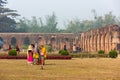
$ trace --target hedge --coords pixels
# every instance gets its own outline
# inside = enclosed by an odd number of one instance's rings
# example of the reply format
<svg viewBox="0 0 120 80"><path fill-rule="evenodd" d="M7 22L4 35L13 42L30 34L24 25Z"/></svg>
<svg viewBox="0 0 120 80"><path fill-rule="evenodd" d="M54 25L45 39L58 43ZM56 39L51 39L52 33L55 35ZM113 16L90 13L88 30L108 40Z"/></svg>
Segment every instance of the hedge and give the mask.
<svg viewBox="0 0 120 80"><path fill-rule="evenodd" d="M27 59L27 56L0 56L0 59ZM72 59L72 57L70 56L47 56L46 60L47 59Z"/></svg>
<svg viewBox="0 0 120 80"><path fill-rule="evenodd" d="M70 54L72 58L99 58L97 57L102 58L108 58L109 56L109 54L96 54L84 53L78 53L76 54Z"/></svg>

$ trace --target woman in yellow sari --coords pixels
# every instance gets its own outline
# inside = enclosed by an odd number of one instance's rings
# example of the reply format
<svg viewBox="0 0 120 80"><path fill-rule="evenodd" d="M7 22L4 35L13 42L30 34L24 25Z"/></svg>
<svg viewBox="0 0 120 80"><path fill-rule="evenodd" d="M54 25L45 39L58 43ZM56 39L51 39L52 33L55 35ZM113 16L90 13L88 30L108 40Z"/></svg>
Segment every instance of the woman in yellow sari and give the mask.
<svg viewBox="0 0 120 80"><path fill-rule="evenodd" d="M39 55L38 44L36 42L33 55L34 61L33 63L35 64L39 64Z"/></svg>

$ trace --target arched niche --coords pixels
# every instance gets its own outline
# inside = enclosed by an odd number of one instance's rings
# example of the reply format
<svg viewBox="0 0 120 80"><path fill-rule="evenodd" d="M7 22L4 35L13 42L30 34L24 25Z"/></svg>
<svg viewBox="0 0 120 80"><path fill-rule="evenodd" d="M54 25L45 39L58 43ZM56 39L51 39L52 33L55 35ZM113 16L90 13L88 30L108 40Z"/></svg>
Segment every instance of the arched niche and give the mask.
<svg viewBox="0 0 120 80"><path fill-rule="evenodd" d="M12 37L11 40L11 44L14 48L16 45L16 43L17 41L15 37Z"/></svg>
<svg viewBox="0 0 120 80"><path fill-rule="evenodd" d="M24 45L26 45L26 46L30 44L30 39L27 37L25 37L24 40Z"/></svg>
<svg viewBox="0 0 120 80"><path fill-rule="evenodd" d="M0 37L0 47L1 49L3 45L3 41L4 42L2 37Z"/></svg>

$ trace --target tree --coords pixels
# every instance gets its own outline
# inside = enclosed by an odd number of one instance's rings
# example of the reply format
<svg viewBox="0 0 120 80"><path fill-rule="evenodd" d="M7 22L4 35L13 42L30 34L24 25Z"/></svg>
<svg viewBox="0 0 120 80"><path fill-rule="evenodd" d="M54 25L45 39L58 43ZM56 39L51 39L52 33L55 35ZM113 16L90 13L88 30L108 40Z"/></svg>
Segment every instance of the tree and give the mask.
<svg viewBox="0 0 120 80"><path fill-rule="evenodd" d="M92 20L86 20L80 21L79 19L75 19L67 22L69 23L65 24L66 29L58 29L57 26L58 22L57 24L57 19L54 13L52 15L48 15L44 18L46 19L44 20L41 18L36 18L34 15L31 20L29 20L25 18L20 19L19 23L17 27L18 31L21 32L30 32L39 33L37 32L44 33L78 33L82 32L95 28L103 27L110 24L116 24L120 26L120 17L118 17L114 16L110 11L109 13L104 15L105 16L97 16L97 14L95 10L93 10L94 15L94 19Z"/></svg>
<svg viewBox="0 0 120 80"><path fill-rule="evenodd" d="M92 9L91 12L93 13L94 17L94 19L97 19L97 14L95 9Z"/></svg>
<svg viewBox="0 0 120 80"><path fill-rule="evenodd" d="M57 26L57 22L55 14L54 13L51 15L46 16L46 26L47 32L54 33L58 31Z"/></svg>
<svg viewBox="0 0 120 80"><path fill-rule="evenodd" d="M5 7L6 3L7 5L7 0L0 0L0 32L16 32L16 24L15 17L19 15L16 13L15 14L16 10L12 10L8 8Z"/></svg>
<svg viewBox="0 0 120 80"><path fill-rule="evenodd" d="M85 20L81 21L78 19L73 20L69 22L68 22L67 26L66 31L63 32L76 33L85 31L95 28L104 27L104 26L112 24L110 25L115 24L116 24L120 26L120 17L117 18L117 17L112 14L112 12L108 12L110 13L103 15L105 16L97 16L97 14L95 10L92 10L92 11L94 15L94 20Z"/></svg>
<svg viewBox="0 0 120 80"><path fill-rule="evenodd" d="M67 26L66 32L73 33L78 33L89 30L89 29L93 28L92 24L93 22L88 20L80 21L79 19L75 19L75 20L69 22Z"/></svg>
<svg viewBox="0 0 120 80"><path fill-rule="evenodd" d="M96 27L100 27L104 26L104 22L102 17L101 16L97 17L97 18L95 22Z"/></svg>
<svg viewBox="0 0 120 80"><path fill-rule="evenodd" d="M29 20L25 18L20 19L18 26L17 24L17 29L20 31L26 31L23 29L27 29L26 32L30 32L39 33L37 32L46 33L55 33L59 31L57 28L57 22L55 14L54 13L51 15L49 15L45 17L45 21L44 24L42 18L36 18L34 15L31 20Z"/></svg>
<svg viewBox="0 0 120 80"><path fill-rule="evenodd" d="M7 0L0 0L0 6L4 6L4 4L8 3L5 1Z"/></svg>
<svg viewBox="0 0 120 80"><path fill-rule="evenodd" d="M33 16L31 21L30 19L28 23L30 28L31 29L27 29L31 32L35 32L36 33L40 32L40 25L37 18L34 16Z"/></svg>
<svg viewBox="0 0 120 80"><path fill-rule="evenodd" d="M113 15L112 12L107 13L109 14L105 14L104 19L104 25L115 24L116 24L116 16Z"/></svg>
<svg viewBox="0 0 120 80"><path fill-rule="evenodd" d="M26 23L27 18L26 20L26 18L22 18L22 20L21 18L17 24L17 27L16 28L18 32L28 32L29 27Z"/></svg>
<svg viewBox="0 0 120 80"><path fill-rule="evenodd" d="M82 28L81 25L81 21L80 23L79 19L75 19L75 20L69 22L67 26L66 32L73 33L80 32Z"/></svg>

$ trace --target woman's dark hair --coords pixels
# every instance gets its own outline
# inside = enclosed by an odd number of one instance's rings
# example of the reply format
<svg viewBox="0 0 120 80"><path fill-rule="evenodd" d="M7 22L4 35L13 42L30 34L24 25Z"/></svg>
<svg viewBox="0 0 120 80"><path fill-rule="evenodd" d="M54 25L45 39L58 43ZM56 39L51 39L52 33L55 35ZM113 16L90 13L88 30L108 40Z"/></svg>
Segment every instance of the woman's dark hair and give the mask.
<svg viewBox="0 0 120 80"><path fill-rule="evenodd" d="M34 48L36 46L33 44L30 45Z"/></svg>

